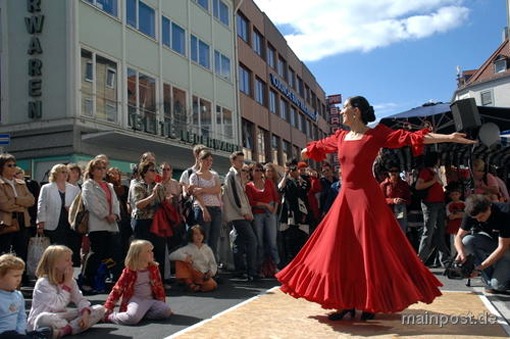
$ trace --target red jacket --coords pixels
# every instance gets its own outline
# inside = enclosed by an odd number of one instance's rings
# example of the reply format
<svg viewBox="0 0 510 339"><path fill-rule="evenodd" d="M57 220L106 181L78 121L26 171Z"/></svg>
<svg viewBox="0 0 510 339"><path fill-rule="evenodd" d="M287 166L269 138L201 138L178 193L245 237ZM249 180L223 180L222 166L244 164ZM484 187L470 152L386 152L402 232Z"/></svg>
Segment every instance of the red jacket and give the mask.
<svg viewBox="0 0 510 339"><path fill-rule="evenodd" d="M134 271L128 268L124 268L121 276L110 293L106 301L104 306L108 313L112 312L118 300L122 295L122 299L119 312L124 312L127 310L127 306L134 293L134 287L137 277L137 271ZM153 298L162 301L166 300L165 290L164 289L158 266L151 263L148 267L151 283L151 287Z"/></svg>

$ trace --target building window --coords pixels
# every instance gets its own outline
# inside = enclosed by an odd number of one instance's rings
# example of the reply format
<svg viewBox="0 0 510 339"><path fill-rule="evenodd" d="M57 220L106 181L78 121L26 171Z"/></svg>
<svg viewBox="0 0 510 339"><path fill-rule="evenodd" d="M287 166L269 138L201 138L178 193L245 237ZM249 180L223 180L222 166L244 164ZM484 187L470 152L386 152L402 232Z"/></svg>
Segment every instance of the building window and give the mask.
<svg viewBox="0 0 510 339"><path fill-rule="evenodd" d="M265 106L265 99L266 85L260 78L256 77L255 84L256 85L255 90L255 99L260 105Z"/></svg>
<svg viewBox="0 0 510 339"><path fill-rule="evenodd" d="M116 80L116 70L114 69L108 68L106 74L106 86L109 88L115 88Z"/></svg>
<svg viewBox="0 0 510 339"><path fill-rule="evenodd" d="M296 127L297 125L297 116L296 118L297 112L296 110L291 104L290 109L290 123L292 127Z"/></svg>
<svg viewBox="0 0 510 339"><path fill-rule="evenodd" d="M303 99L304 97L304 84L302 79L298 76L297 79L297 89L299 94Z"/></svg>
<svg viewBox="0 0 510 339"><path fill-rule="evenodd" d="M508 63L507 65L508 60L507 57L503 56L504 55L500 55L495 59L494 64L494 72L497 73L501 73L506 71L508 67Z"/></svg>
<svg viewBox="0 0 510 339"><path fill-rule="evenodd" d="M215 130L216 132L216 136L221 140L229 142L233 142L234 140L232 120L232 111L227 108L217 105L216 108L216 126Z"/></svg>
<svg viewBox="0 0 510 339"><path fill-rule="evenodd" d="M247 69L241 65L239 67L239 84L240 88L239 88L241 92L249 96L251 95L251 72Z"/></svg>
<svg viewBox="0 0 510 339"><path fill-rule="evenodd" d="M82 114L88 116L107 121L114 122L118 122L118 102L117 75L117 63L113 61L84 49L81 49L81 64L84 70L81 82Z"/></svg>
<svg viewBox="0 0 510 339"><path fill-rule="evenodd" d="M287 71L286 62L283 58L279 57L278 60L277 68L277 72L282 79L286 79L286 73Z"/></svg>
<svg viewBox="0 0 510 339"><path fill-rule="evenodd" d="M253 146L253 139L254 141L253 134L253 124L247 120L243 119L242 120L242 141L243 151L245 155L245 158L250 159L252 158Z"/></svg>
<svg viewBox="0 0 510 339"><path fill-rule="evenodd" d="M225 79L230 81L231 79L231 70L230 59L226 56L219 52L220 51L215 50L214 56L215 58L214 62L215 62L215 74Z"/></svg>
<svg viewBox="0 0 510 339"><path fill-rule="evenodd" d="M273 90L270 90L269 93L269 111L272 113L277 114L278 102L278 97L277 93Z"/></svg>
<svg viewBox="0 0 510 339"><path fill-rule="evenodd" d="M276 69L275 59L276 53L275 48L268 44L267 51L267 63L271 68Z"/></svg>
<svg viewBox="0 0 510 339"><path fill-rule="evenodd" d="M296 85L295 72L292 68L289 68L288 77L288 84L289 84L291 88L296 89Z"/></svg>
<svg viewBox="0 0 510 339"><path fill-rule="evenodd" d="M170 21L166 16L162 16L162 44L170 48L174 51L182 55L185 55L185 31L182 27L175 23Z"/></svg>
<svg viewBox="0 0 510 339"><path fill-rule="evenodd" d="M257 128L257 154L256 161L257 161L261 163L265 163L266 161L266 152L267 146L266 148L266 143L268 139L268 132L261 128Z"/></svg>
<svg viewBox="0 0 510 339"><path fill-rule="evenodd" d="M193 110L192 127L195 134L207 137L213 137L212 123L211 103L208 101L193 95Z"/></svg>
<svg viewBox="0 0 510 339"><path fill-rule="evenodd" d="M101 10L115 17L119 16L118 15L118 0L85 0Z"/></svg>
<svg viewBox="0 0 510 339"><path fill-rule="evenodd" d="M193 61L210 70L210 49L209 45L193 35L191 35L191 49L190 47L192 61Z"/></svg>
<svg viewBox="0 0 510 339"><path fill-rule="evenodd" d="M284 140L282 142L282 160L284 164L288 163L290 161L291 157L291 153L290 144L288 141Z"/></svg>
<svg viewBox="0 0 510 339"><path fill-rule="evenodd" d="M306 119L304 115L303 114L299 114L298 128L302 133L306 133Z"/></svg>
<svg viewBox="0 0 510 339"><path fill-rule="evenodd" d="M273 134L271 138L271 153L272 157L271 161L274 163L279 164L279 156L280 142L280 138L277 136Z"/></svg>
<svg viewBox="0 0 510 339"><path fill-rule="evenodd" d="M261 34L255 29L254 28L253 35L253 49L257 55L258 55L262 58L264 58L264 40L262 34Z"/></svg>
<svg viewBox="0 0 510 339"><path fill-rule="evenodd" d="M230 18L228 6L221 0L213 0L213 15L223 23L224 25L229 26L229 18Z"/></svg>
<svg viewBox="0 0 510 339"><path fill-rule="evenodd" d="M137 0L127 0L126 7L126 16L127 24L133 27L143 33L155 39L155 10L147 5L141 1Z"/></svg>
<svg viewBox="0 0 510 339"><path fill-rule="evenodd" d="M128 115L129 113L129 124L133 129L142 130L148 133L157 134L156 107L156 79L147 75L145 75L133 69L128 68L127 77Z"/></svg>
<svg viewBox="0 0 510 339"><path fill-rule="evenodd" d="M482 106L492 106L493 104L493 94L491 90L487 91L484 91L480 93L481 98L481 102Z"/></svg>
<svg viewBox="0 0 510 339"><path fill-rule="evenodd" d="M282 99L280 99L280 116L283 120L288 121L289 121L288 116L289 108L289 104L286 100Z"/></svg>
<svg viewBox="0 0 510 339"><path fill-rule="evenodd" d="M237 33L239 37L249 44L249 24L248 20L245 16L238 12L237 17Z"/></svg>
<svg viewBox="0 0 510 339"><path fill-rule="evenodd" d="M196 3L207 11L209 10L209 0L195 0Z"/></svg>
<svg viewBox="0 0 510 339"><path fill-rule="evenodd" d="M187 113L186 104L187 100L185 91L175 87L173 87L172 92L173 116L176 135L181 135L183 131L188 131L188 127L190 124L189 117Z"/></svg>

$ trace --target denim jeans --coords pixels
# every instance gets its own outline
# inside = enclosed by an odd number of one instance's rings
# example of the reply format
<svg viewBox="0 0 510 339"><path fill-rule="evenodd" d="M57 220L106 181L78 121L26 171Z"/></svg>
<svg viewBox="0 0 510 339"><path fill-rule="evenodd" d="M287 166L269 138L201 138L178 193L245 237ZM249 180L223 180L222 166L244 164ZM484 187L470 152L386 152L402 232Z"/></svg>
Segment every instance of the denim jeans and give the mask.
<svg viewBox="0 0 510 339"><path fill-rule="evenodd" d="M424 225L419 247L418 254L423 263L426 263L434 249L437 248L439 255L439 259L442 265L446 265L446 263L449 258L449 250L446 244L445 237L445 222L446 214L445 205L443 202L433 203L426 203L422 202L421 206L423 213Z"/></svg>
<svg viewBox="0 0 510 339"><path fill-rule="evenodd" d="M205 222L203 218L203 214L201 208L197 206L194 206L194 213L196 222L202 227L205 233L206 237L206 241L208 245L212 250L217 259L217 251L222 221L222 212L220 207L216 206L208 206L206 207L208 211L211 218L211 222Z"/></svg>
<svg viewBox="0 0 510 339"><path fill-rule="evenodd" d="M253 229L250 221L242 219L243 220L233 220L231 223L236 232L237 235L234 242L233 251L234 262L236 271L240 273L246 272L249 276L253 276L257 275L257 238Z"/></svg>
<svg viewBox="0 0 510 339"><path fill-rule="evenodd" d="M277 244L277 233L276 214L266 212L262 213L254 214L254 227L257 238L257 261L259 268L262 264L267 254L271 257L276 266L281 262L280 261Z"/></svg>
<svg viewBox="0 0 510 339"><path fill-rule="evenodd" d="M496 290L505 290L510 289L510 249L507 249L502 257L494 264L481 272L482 276L489 286L490 287ZM480 265L498 246L498 241L483 233L475 233L477 234L468 235L463 238L462 242L466 250L466 254L471 254L475 256L475 264Z"/></svg>

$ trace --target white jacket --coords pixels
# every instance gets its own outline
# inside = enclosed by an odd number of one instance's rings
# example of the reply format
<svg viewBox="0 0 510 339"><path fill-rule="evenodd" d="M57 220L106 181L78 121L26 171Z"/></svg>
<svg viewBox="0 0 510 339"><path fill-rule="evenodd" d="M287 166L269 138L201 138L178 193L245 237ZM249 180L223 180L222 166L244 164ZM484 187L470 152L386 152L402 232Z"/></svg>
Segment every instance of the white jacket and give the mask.
<svg viewBox="0 0 510 339"><path fill-rule="evenodd" d="M110 212L105 193L98 183L92 179L87 179L82 186L82 190L83 200L85 207L89 212L89 232L100 231L119 232L117 222L109 223L105 218L111 213L120 217L120 205L112 184L108 183L108 187L110 191L112 200L112 210Z"/></svg>
<svg viewBox="0 0 510 339"><path fill-rule="evenodd" d="M61 200L57 184L55 182L51 182L42 186L38 199L37 208L37 223L44 222L44 230L52 231L57 228L61 210ZM68 209L74 199L80 192L80 188L67 182L65 188L65 207Z"/></svg>

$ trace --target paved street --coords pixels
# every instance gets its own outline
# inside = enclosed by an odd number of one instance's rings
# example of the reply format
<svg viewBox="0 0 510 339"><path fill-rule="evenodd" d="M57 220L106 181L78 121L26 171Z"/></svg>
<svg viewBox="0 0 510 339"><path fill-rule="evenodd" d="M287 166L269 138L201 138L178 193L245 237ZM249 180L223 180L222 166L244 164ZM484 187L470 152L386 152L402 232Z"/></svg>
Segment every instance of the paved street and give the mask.
<svg viewBox="0 0 510 339"><path fill-rule="evenodd" d="M135 326L121 326L113 324L99 324L80 336L80 338L92 338L96 339L111 338L138 338L153 339L166 338L200 322L216 315L266 291L279 284L275 279L264 279L260 281L248 283L225 274L222 278L222 282L216 291L209 293L195 293L187 292L184 287L174 283L172 289L167 292L167 300L176 314L166 321L144 321ZM479 279L472 279L471 287L467 287L464 280L449 280L442 275L443 269L432 269L432 271L444 284L442 291L473 291L482 293L483 289ZM486 299L489 310L493 307L502 314L506 320L510 319L510 311L508 307L509 296L488 295ZM102 304L107 296L102 294L88 297L93 303ZM507 323L506 329L509 334L510 328Z"/></svg>

